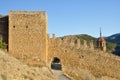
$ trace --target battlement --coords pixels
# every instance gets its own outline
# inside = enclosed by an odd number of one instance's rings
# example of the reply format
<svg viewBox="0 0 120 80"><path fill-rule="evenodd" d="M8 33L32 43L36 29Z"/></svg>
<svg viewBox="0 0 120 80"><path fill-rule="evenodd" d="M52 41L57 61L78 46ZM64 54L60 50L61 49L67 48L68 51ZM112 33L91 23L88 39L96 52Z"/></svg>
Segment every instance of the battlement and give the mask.
<svg viewBox="0 0 120 80"><path fill-rule="evenodd" d="M68 37L64 36L63 38L55 38L55 34L53 34L52 38L49 39L49 46L53 46L54 47L58 46L63 47L70 47L76 49L83 49L84 50L89 49L94 50L95 46L94 47L93 41L87 42L86 40L82 41L76 37Z"/></svg>
<svg viewBox="0 0 120 80"><path fill-rule="evenodd" d="M46 11L11 11L13 10L9 11L9 14L28 14L26 15L30 14L28 15L33 15L37 14L46 13Z"/></svg>

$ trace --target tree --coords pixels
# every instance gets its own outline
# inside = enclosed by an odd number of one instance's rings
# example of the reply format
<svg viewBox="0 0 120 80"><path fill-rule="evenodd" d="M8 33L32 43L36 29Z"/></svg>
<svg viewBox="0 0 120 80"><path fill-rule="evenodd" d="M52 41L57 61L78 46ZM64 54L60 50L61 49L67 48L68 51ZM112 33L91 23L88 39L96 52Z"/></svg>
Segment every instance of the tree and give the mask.
<svg viewBox="0 0 120 80"><path fill-rule="evenodd" d="M107 51L114 51L117 45L115 43L107 42Z"/></svg>

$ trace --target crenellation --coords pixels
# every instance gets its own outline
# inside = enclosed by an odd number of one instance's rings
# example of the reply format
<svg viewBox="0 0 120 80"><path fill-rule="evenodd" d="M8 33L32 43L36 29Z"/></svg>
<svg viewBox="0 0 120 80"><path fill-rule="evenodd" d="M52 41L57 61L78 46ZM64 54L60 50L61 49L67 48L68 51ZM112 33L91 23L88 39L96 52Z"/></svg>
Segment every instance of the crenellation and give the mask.
<svg viewBox="0 0 120 80"><path fill-rule="evenodd" d="M80 41L81 43L80 39L77 39L76 42L76 49L79 49L81 44Z"/></svg>
<svg viewBox="0 0 120 80"><path fill-rule="evenodd" d="M56 45L61 46L62 42L63 41L59 38L57 38L56 41Z"/></svg>
<svg viewBox="0 0 120 80"><path fill-rule="evenodd" d="M10 14L15 15L16 14L20 14L25 15L25 14L27 15L30 14L28 15L33 14L34 16L38 14L46 13L46 11L14 11L10 10L9 13Z"/></svg>
<svg viewBox="0 0 120 80"><path fill-rule="evenodd" d="M89 44L90 49L93 50L94 50L94 44L92 40Z"/></svg>
<svg viewBox="0 0 120 80"><path fill-rule="evenodd" d="M59 38L53 39L52 38L50 42L52 47L53 45L55 49L55 47L62 47L67 48L67 47L71 48L76 49L89 50L87 49L91 50L94 50L94 46L93 41L88 42L85 40L84 39L81 45L81 40L77 38L69 37L64 36L63 39Z"/></svg>
<svg viewBox="0 0 120 80"><path fill-rule="evenodd" d="M85 39L83 42L83 49L86 49L88 47L87 42Z"/></svg>
<svg viewBox="0 0 120 80"><path fill-rule="evenodd" d="M56 39L56 35L54 34L52 34L52 39Z"/></svg>
<svg viewBox="0 0 120 80"><path fill-rule="evenodd" d="M63 44L67 44L67 37L63 37Z"/></svg>
<svg viewBox="0 0 120 80"><path fill-rule="evenodd" d="M70 43L69 43L71 47L74 47L75 45L75 41L72 37L70 40Z"/></svg>

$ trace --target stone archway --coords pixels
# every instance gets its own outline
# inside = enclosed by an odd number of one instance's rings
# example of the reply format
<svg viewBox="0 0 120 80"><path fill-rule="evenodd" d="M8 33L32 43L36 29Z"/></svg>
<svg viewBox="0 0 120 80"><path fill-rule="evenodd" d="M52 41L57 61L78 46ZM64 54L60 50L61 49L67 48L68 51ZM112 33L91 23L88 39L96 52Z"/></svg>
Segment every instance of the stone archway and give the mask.
<svg viewBox="0 0 120 80"><path fill-rule="evenodd" d="M51 65L51 69L58 70L62 70L61 60L57 57L54 57L52 60Z"/></svg>

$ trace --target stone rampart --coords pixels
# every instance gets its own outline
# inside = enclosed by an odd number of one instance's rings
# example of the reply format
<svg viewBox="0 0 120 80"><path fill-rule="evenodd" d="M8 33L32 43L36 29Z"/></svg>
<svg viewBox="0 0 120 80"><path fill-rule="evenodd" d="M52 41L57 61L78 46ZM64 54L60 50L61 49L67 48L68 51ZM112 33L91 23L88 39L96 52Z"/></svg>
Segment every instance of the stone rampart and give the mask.
<svg viewBox="0 0 120 80"><path fill-rule="evenodd" d="M51 39L50 37L49 44L51 46L59 46L70 47L76 49L85 49L83 50L89 49L94 50L94 46L93 41L89 42L85 41L87 40L82 41L79 39L71 37L66 37L66 36L62 38L55 38L55 33L54 35Z"/></svg>

